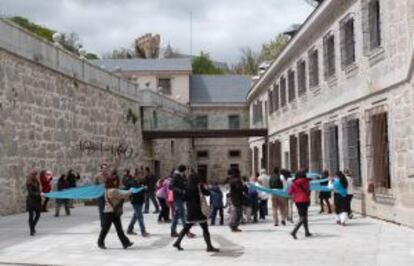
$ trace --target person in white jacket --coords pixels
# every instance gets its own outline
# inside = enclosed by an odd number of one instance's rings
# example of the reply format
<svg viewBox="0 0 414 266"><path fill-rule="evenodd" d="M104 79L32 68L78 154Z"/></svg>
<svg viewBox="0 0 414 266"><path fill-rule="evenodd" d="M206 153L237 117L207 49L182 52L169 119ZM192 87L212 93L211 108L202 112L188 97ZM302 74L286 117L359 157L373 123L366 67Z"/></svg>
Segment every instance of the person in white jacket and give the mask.
<svg viewBox="0 0 414 266"><path fill-rule="evenodd" d="M265 220L266 216L267 214L268 216L268 200L269 196L267 193L259 192L260 203L259 204L259 215L260 219ZM270 188L269 181L270 183L270 176L266 173L266 169L262 168L264 169L261 169L260 174L258 178L258 183L262 186L266 188Z"/></svg>

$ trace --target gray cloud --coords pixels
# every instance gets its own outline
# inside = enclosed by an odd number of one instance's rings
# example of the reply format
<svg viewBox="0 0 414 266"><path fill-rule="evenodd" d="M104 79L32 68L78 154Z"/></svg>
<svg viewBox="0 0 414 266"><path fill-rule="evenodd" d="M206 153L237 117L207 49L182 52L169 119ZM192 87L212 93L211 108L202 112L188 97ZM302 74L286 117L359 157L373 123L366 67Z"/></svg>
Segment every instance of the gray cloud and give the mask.
<svg viewBox="0 0 414 266"><path fill-rule="evenodd" d="M87 50L100 54L118 47L131 45L134 38L148 32L161 34L163 46L170 42L173 47L184 53L190 53L190 11L193 18L193 53L197 53L202 50L210 53L214 59L234 63L238 56L240 48L248 46L259 50L262 43L271 39L277 34L287 28L290 24L303 22L312 9L304 0L263 0L259 1L245 0L118 0L0 0L0 12L10 15L22 15L38 23L63 32L76 32Z"/></svg>

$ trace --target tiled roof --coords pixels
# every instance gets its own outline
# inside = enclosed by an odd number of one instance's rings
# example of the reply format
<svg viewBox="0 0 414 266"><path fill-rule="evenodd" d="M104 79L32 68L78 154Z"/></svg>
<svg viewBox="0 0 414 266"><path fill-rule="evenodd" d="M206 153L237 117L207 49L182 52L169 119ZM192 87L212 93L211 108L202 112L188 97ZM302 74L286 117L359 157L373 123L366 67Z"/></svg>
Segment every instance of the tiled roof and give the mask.
<svg viewBox="0 0 414 266"><path fill-rule="evenodd" d="M250 76L234 75L192 75L190 79L190 103L241 103L246 102L246 97L251 85L251 80Z"/></svg>

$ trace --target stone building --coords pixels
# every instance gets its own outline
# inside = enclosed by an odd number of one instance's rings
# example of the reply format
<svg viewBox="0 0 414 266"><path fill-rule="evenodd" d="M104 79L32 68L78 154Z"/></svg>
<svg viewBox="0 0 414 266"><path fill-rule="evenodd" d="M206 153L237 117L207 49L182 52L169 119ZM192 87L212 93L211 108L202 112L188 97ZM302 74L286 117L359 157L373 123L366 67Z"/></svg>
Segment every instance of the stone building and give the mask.
<svg viewBox="0 0 414 266"><path fill-rule="evenodd" d="M348 169L354 174L357 186L353 208L357 212L402 224L414 226L414 101L414 2L410 0L393 1L389 0L324 0L313 12L294 36L286 48L254 85L249 92L247 98L250 109L250 127L268 127L268 138L250 138L250 146L253 157L252 168L280 166L294 171L303 167L318 172L326 168L331 172ZM368 187L375 189L368 193Z"/></svg>

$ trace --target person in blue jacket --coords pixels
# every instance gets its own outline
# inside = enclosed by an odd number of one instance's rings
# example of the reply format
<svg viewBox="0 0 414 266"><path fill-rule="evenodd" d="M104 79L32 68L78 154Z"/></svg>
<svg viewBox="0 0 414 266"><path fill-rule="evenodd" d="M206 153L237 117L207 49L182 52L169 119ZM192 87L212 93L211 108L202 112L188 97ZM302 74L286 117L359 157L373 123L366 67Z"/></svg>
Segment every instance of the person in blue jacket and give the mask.
<svg viewBox="0 0 414 266"><path fill-rule="evenodd" d="M340 171L338 171L335 178L330 182L329 187L334 190L334 201L336 217L337 224L345 226L348 218L347 209L347 198L348 200L347 194L348 182L345 175Z"/></svg>
<svg viewBox="0 0 414 266"><path fill-rule="evenodd" d="M210 205L212 209L211 218L211 225L215 225L215 224L217 213L219 213L220 217L220 225L224 225L224 215L223 210L224 206L223 201L223 193L220 188L218 182L214 182L212 186L209 190L210 190Z"/></svg>

